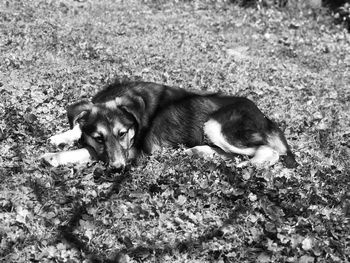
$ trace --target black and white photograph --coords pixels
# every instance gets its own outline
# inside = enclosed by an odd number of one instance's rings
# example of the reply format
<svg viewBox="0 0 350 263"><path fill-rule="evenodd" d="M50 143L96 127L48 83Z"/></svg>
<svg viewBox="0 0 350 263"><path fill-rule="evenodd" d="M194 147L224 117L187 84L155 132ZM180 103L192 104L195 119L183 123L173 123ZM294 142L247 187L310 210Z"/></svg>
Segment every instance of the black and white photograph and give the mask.
<svg viewBox="0 0 350 263"><path fill-rule="evenodd" d="M0 262L9 263L211 263L309 263L350 262L350 0L344 0L4 0L0 0Z"/></svg>

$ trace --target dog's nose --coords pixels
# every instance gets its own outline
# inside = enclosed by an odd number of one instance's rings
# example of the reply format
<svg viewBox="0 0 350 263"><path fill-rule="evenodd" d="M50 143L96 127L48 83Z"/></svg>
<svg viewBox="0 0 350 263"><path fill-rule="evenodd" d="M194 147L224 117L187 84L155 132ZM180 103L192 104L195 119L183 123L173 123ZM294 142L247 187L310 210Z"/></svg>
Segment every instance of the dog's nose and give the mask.
<svg viewBox="0 0 350 263"><path fill-rule="evenodd" d="M125 164L120 162L112 162L110 163L109 164L109 169L114 172L118 172L122 171L125 166Z"/></svg>
<svg viewBox="0 0 350 263"><path fill-rule="evenodd" d="M110 161L109 166L119 169L119 168L123 168L125 165L125 163L116 161L117 162L111 162Z"/></svg>
<svg viewBox="0 0 350 263"><path fill-rule="evenodd" d="M110 166L109 166L107 170L107 171L110 175L110 173L116 174L114 173L122 173L123 169L123 167L117 168Z"/></svg>

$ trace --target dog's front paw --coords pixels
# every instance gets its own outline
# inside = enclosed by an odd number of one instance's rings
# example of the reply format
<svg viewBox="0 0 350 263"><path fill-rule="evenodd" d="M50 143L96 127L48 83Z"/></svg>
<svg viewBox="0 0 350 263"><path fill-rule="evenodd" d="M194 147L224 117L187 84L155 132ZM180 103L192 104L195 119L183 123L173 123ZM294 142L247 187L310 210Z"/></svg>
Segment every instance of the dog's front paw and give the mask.
<svg viewBox="0 0 350 263"><path fill-rule="evenodd" d="M54 167L56 167L60 165L59 154L57 153L47 153L45 154L40 157L41 161L45 162L44 163Z"/></svg>
<svg viewBox="0 0 350 263"><path fill-rule="evenodd" d="M51 136L48 140L49 143L55 146L57 146L65 144L69 144L69 142L66 137L62 134L56 134L58 135Z"/></svg>
<svg viewBox="0 0 350 263"><path fill-rule="evenodd" d="M205 145L200 145L202 146L197 146L184 150L185 153L190 156L193 156L205 158L212 158L213 156L216 152L209 146Z"/></svg>

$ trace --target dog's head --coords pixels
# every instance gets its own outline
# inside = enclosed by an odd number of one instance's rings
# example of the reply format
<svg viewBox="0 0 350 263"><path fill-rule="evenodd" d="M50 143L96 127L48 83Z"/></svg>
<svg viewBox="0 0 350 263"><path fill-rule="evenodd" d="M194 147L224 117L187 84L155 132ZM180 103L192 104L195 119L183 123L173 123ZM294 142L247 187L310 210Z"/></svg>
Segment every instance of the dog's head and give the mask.
<svg viewBox="0 0 350 263"><path fill-rule="evenodd" d="M67 112L70 125L72 127L79 124L82 131L82 141L93 149L98 159L103 161L115 168L123 168L129 159L133 158L134 148L136 140L137 132L139 128L142 115L142 106L138 101L125 100L121 103L120 97L103 103L98 103L94 104L87 101L82 101L74 104L68 107Z"/></svg>

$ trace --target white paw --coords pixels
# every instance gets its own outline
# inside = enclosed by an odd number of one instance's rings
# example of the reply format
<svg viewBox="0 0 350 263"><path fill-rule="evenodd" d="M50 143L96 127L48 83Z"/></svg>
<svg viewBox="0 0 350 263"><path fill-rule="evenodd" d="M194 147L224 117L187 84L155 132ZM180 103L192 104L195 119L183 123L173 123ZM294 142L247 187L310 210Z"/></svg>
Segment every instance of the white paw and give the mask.
<svg viewBox="0 0 350 263"><path fill-rule="evenodd" d="M52 165L50 166L56 167L60 165L59 156L59 154L57 153L47 153L43 155L39 158L47 164Z"/></svg>
<svg viewBox="0 0 350 263"><path fill-rule="evenodd" d="M184 150L184 153L190 156L193 156L195 153L193 149L191 148Z"/></svg>
<svg viewBox="0 0 350 263"><path fill-rule="evenodd" d="M201 146L197 146L192 148L187 149L184 151L187 155L192 156L194 156L206 158L212 158L216 152L209 146L205 145Z"/></svg>
<svg viewBox="0 0 350 263"><path fill-rule="evenodd" d="M53 136L48 139L49 143L50 143L56 146L63 145L61 144L70 145L74 143L74 142L79 140L81 137L82 133L79 125L75 125L73 129L66 131L62 133L57 134Z"/></svg>
<svg viewBox="0 0 350 263"><path fill-rule="evenodd" d="M48 140L50 144L57 146L64 144L68 144L71 142L64 136L61 135L63 134L56 134L58 135L51 136Z"/></svg>

